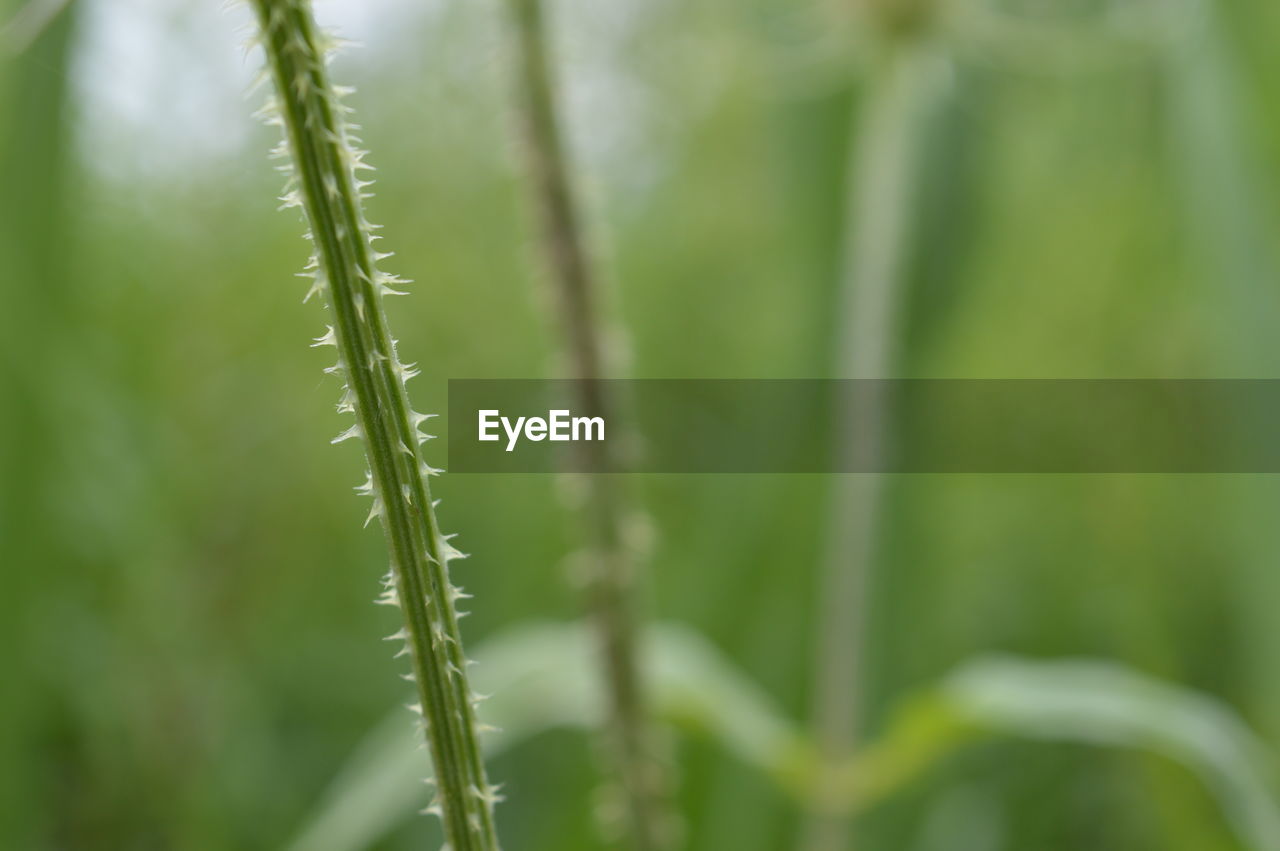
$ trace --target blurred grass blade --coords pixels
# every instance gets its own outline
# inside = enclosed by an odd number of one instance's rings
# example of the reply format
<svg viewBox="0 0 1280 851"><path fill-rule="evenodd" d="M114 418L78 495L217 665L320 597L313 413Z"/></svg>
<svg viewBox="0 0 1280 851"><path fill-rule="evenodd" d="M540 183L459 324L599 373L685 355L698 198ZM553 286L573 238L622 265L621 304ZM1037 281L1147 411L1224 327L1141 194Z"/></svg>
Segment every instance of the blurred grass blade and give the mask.
<svg viewBox="0 0 1280 851"><path fill-rule="evenodd" d="M418 743L417 736L405 727L402 709L397 707L362 743L327 789L321 802L300 833L285 847L291 851L336 851L368 848L414 812L420 805L422 778L430 776L431 766L428 754Z"/></svg>
<svg viewBox="0 0 1280 851"><path fill-rule="evenodd" d="M71 0L28 0L0 29L0 46L12 53L22 53L50 27L61 12L70 4Z"/></svg>
<svg viewBox="0 0 1280 851"><path fill-rule="evenodd" d="M474 684L478 691L491 696L484 704L484 720L493 728L481 738L484 752L490 758L547 729L565 726L590 726L599 720L599 697L593 684L590 650L584 631L571 625L538 624L518 628L486 641L472 653ZM416 735L403 724L403 711L397 708L365 739L332 784L297 836L287 847L293 851L352 851L367 848L414 812L419 799L418 781L431 772L430 754L419 746Z"/></svg>
<svg viewBox="0 0 1280 851"><path fill-rule="evenodd" d="M645 650L657 714L719 743L727 752L783 782L792 783L811 769L811 758L795 728L767 696L696 632L672 625L656 625L649 630ZM485 703L485 720L499 729L483 738L486 755L492 757L548 729L570 727L589 729L601 723L606 699L597 676L593 633L579 624L529 624L490 639L473 651L475 686L492 697ZM397 711L363 742L288 847L292 851L355 851L369 847L413 812L416 801L414 782L429 765L429 758L400 723L402 713Z"/></svg>
<svg viewBox="0 0 1280 851"><path fill-rule="evenodd" d="M1280 812L1273 797L1264 746L1229 707L1206 695L1156 680L1113 663L1092 660L1038 661L988 657L964 665L938 685L902 703L889 719L885 732L850 761L823 765L811 744L765 693L697 632L675 624L651 626L645 648L657 711L669 723L712 740L737 759L769 776L801 805L830 814L851 815L881 803L925 775L960 748L995 735L1141 749L1175 760L1196 773L1211 791L1241 839L1254 851L1280 850ZM593 675L592 635L580 624L525 625L487 641L475 651L477 687L495 694L486 704L486 718L501 727L484 741L490 757L551 728L592 728L600 719L605 699ZM421 776L428 758L396 720L398 713L368 736L289 847L293 851L354 851L368 847L412 813L415 796L403 794L404 781Z"/></svg>
<svg viewBox="0 0 1280 851"><path fill-rule="evenodd" d="M948 678L940 693L958 717L993 732L1052 741L1071 741L1147 750L1178 761L1196 773L1213 794L1241 840L1254 851L1280 850L1280 814L1272 785L1271 766L1263 760L1266 748L1229 707L1206 695L1156 680L1113 663L1088 660L1032 662L1006 658L989 658L970 663Z"/></svg>
<svg viewBox="0 0 1280 851"><path fill-rule="evenodd" d="M788 779L809 768L812 757L804 737L767 694L706 639L692 629L664 623L650 632L648 650L651 656L651 674L661 715L682 727L701 732L739 760L776 777Z"/></svg>
<svg viewBox="0 0 1280 851"><path fill-rule="evenodd" d="M962 666L936 687L902 703L889 719L884 735L866 745L855 759L814 779L810 800L822 810L854 813L879 803L929 771L961 747L995 735L1143 750L1175 761L1194 772L1212 794L1241 842L1254 851L1280 850L1280 814L1273 786L1273 766L1266 758L1267 748L1231 708L1210 696L1143 675L1119 664L1096 660L1030 661L1007 657L983 657Z"/></svg>
<svg viewBox="0 0 1280 851"><path fill-rule="evenodd" d="M1274 285L1280 271L1275 242L1277 208L1270 182L1257 177L1265 172L1253 110L1249 110L1236 55L1226 37L1223 10L1209 2L1202 7L1203 29L1168 55L1163 66L1173 158L1185 213L1185 229L1206 291L1214 293L1212 305L1204 306L1218 369L1230 377L1273 377L1277 351L1275 328L1280 326L1280 293ZM1228 515L1231 528L1220 536L1241 549L1233 556L1240 645L1262 734L1273 744L1280 740L1280 679L1274 675L1280 660L1280 633L1274 613L1274 601L1280 593L1280 573L1273 568L1280 546L1272 516L1280 491L1273 477L1244 477L1231 483L1233 511ZM1267 446L1275 435L1255 430L1240 437Z"/></svg>
<svg viewBox="0 0 1280 851"><path fill-rule="evenodd" d="M945 101L947 63L936 47L924 41L907 39L891 44L869 77L867 94L856 121L851 152L838 332L836 374L844 379L892 378L898 353L898 317L916 201L931 121ZM884 482L878 474L857 474L833 478L822 567L814 665L814 728L823 751L837 759L849 759L856 750L859 726L866 604L875 561ZM846 395L834 412L834 469L854 469L879 456L883 439L892 431L870 389L875 382L860 382L857 391ZM837 851L847 846L849 826L837 816L812 819L801 846L814 851Z"/></svg>
<svg viewBox="0 0 1280 851"><path fill-rule="evenodd" d="M1168 53L1163 67L1169 100L1170 132L1180 188L1185 198L1188 232L1198 258L1212 278L1223 309L1208 317L1217 323L1215 343L1232 360L1231 367L1265 376L1275 353L1274 330L1280 323L1280 295L1271 287L1278 264L1274 241L1276 213L1262 181L1257 180L1259 153L1252 149L1242 86L1211 6L1205 6L1203 28Z"/></svg>
<svg viewBox="0 0 1280 851"><path fill-rule="evenodd" d="M23 648L40 622L39 592L56 580L67 531L45 519L59 514L65 449L76 426L68 411L66 382L51 381L51 376L65 377L77 342L72 332L81 282L71 273L71 259L80 248L75 202L80 196L71 138L69 70L75 57L76 15L66 14L44 29L21 56L0 55L0 165L5 178L0 200L0 360L0 543L6 568L0 571L0 648ZM30 750L29 725L40 715L38 690L14 686L0 703L0 833L12 847L32 847L40 812L38 788L23 771L23 754ZM25 651L6 662L6 679L19 685L37 671Z"/></svg>

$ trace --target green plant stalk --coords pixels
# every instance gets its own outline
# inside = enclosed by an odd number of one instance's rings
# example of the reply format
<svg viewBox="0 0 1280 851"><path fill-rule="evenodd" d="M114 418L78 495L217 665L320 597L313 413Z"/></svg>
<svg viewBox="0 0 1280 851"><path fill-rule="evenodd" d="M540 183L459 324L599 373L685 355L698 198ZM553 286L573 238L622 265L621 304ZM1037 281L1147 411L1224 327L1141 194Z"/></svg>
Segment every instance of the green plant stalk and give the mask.
<svg viewBox="0 0 1280 851"><path fill-rule="evenodd" d="M72 9L17 41L12 23L23 15L19 2L0 3L0 20L10 23L0 34L0 167L6 183L0 205L0 261L4 307L0 316L0 395L5 400L0 432L0 530L7 568L0 577L0 646L18 648L29 635L41 591L70 580L55 574L67 560L66 537L47 522L65 499L65 480L58 472L57 448L73 445L76 436L63 426L74 421L50 380L67 372L67 359L79 351L72 335L77 300L76 279L68 261L76 252L76 172L70 136L69 93L78 14ZM38 805L40 791L21 770L30 741L25 733L36 720L41 702L31 688L12 687L0 703L0 834L14 847L38 847L44 810ZM35 657L19 652L7 665L8 676L19 683L34 673ZM39 369L20 368L19 364L41 365Z"/></svg>
<svg viewBox="0 0 1280 851"><path fill-rule="evenodd" d="M836 370L840 376L859 380L851 392L842 393L834 414L836 435L850 435L849 440L837 442L836 469L870 469L881 452L889 428L871 380L892 377L905 260L927 119L938 101L940 59L930 45L905 37L888 45L879 65L872 70L866 98L857 118L851 146ZM840 475L832 490L819 597L821 601L814 667L814 728L819 750L836 765L852 760L857 752L868 593L876 555L883 491L882 475L870 472ZM812 816L804 829L804 847L812 851L843 851L850 846L850 822L846 814Z"/></svg>
<svg viewBox="0 0 1280 851"><path fill-rule="evenodd" d="M333 344L340 353L335 371L345 374L347 384L338 410L355 413L356 425L337 439L363 436L370 473L365 489L375 500L370 517L379 516L390 547L391 567L384 602L401 608L405 626L394 638L402 638L411 661L428 746L435 769L436 798L430 809L440 815L450 851L491 851L498 848L493 813L496 790L487 783L454 602L462 593L448 581L448 561L461 556L440 532L426 477L434 472L421 458L419 425L428 418L410 409L404 382L417 372L399 361L381 303L398 279L377 271L372 229L361 208L363 182L355 177L364 153L353 149L337 91L327 78L324 49L307 0L253 0L286 139L284 148L292 158L291 183L284 197L285 206L301 206L311 227L315 288L327 301L334 324L316 345Z"/></svg>
<svg viewBox="0 0 1280 851"><path fill-rule="evenodd" d="M623 796L626 835L635 851L652 851L670 846L674 821L666 795L661 761L658 757L645 694L637 633L640 620L635 558L623 535L628 501L614 477L616 461L605 444L581 444L583 468L581 517L586 538L585 604L595 631L609 700L606 729L609 757ZM613 403L606 397L598 280L586 250L560 123L542 0L508 0L514 29L518 105L525 137L525 148L534 201L542 228L541 246L554 288L554 297L565 342L576 407L587 415L609 419Z"/></svg>
<svg viewBox="0 0 1280 851"><path fill-rule="evenodd" d="M1276 198L1257 177L1264 170L1261 155L1250 142L1255 136L1246 111L1235 57L1225 35L1222 9L1207 4L1199 28L1164 57L1163 73L1168 95L1168 117L1177 185L1181 194L1192 257L1212 299L1203 308L1213 325L1213 349L1221 355L1216 365L1232 378L1272 378L1277 355L1275 329L1280 321L1280 304L1271 285L1280 271L1280 258L1275 250ZM1280 579L1273 567L1279 545L1271 516L1280 494L1273 476L1245 476L1231 482L1230 539L1241 543L1233 583L1245 670L1250 671L1252 714L1261 721L1261 731L1273 745L1280 740L1280 680L1273 675L1280 657L1280 632L1269 603L1280 593ZM1269 446L1275 435L1258 427L1256 418L1242 415L1239 440L1249 447Z"/></svg>

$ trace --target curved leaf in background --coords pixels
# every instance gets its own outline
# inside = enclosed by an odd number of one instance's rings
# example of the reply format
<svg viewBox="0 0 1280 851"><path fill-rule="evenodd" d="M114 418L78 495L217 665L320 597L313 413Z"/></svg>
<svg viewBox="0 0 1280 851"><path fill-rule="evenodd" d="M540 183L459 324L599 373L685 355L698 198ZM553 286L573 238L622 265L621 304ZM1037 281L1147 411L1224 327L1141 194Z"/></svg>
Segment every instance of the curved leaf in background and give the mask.
<svg viewBox="0 0 1280 851"><path fill-rule="evenodd" d="M1207 695L1145 676L1118 664L1096 660L1033 661L1008 657L981 657L960 667L937 686L902 702L882 733L845 764L823 766L810 742L769 696L701 635L687 628L664 623L649 629L647 652L656 709L669 723L717 742L729 754L769 776L804 809L854 814L891 796L938 765L960 747L997 735L1145 750L1179 762L1197 775L1215 798L1241 842L1253 851L1280 850L1280 818L1264 746L1228 706ZM586 629L576 624L539 623L513 629L475 648L475 683L493 697L482 705L482 720L499 728L484 737L489 758L551 728L594 726L604 701L593 678L593 647ZM398 710L367 737L288 846L293 851L353 851L366 848L412 813L417 803L412 780L428 776L430 764L403 712Z"/></svg>
<svg viewBox="0 0 1280 851"><path fill-rule="evenodd" d="M480 705L481 719L492 728L481 742L489 758L548 729L567 727L595 728L603 715L604 697L597 682L594 644L588 631L579 624L527 624L486 641L472 652L474 685L490 698ZM664 718L705 733L743 761L777 777L795 776L804 762L804 742L766 694L742 674L704 638L685 628L666 625L649 630L646 652L657 713ZM287 847L294 851L352 851L365 848L414 811L418 798L412 781L429 776L430 763L403 711L396 711L365 739Z"/></svg>
<svg viewBox="0 0 1280 851"><path fill-rule="evenodd" d="M1271 782L1271 768L1265 761L1266 747L1228 706L1211 697L1139 674L1118 664L1087 659L1037 662L1008 658L986 658L968 664L947 679L940 694L959 713L981 727L997 733L1041 739L1143 749L1177 761L1193 771L1212 792L1243 844L1258 851L1280 850L1280 816Z"/></svg>

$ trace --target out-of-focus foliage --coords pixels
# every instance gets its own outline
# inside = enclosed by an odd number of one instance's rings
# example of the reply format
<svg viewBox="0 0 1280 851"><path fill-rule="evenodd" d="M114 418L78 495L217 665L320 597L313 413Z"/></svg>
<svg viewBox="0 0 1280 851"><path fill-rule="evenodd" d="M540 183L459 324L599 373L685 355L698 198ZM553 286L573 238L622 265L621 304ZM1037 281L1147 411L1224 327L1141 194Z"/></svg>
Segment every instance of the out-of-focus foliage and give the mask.
<svg viewBox="0 0 1280 851"><path fill-rule="evenodd" d="M948 675L939 686L908 697L896 708L883 733L843 764L824 759L802 730L779 712L773 701L696 633L678 626L654 624L646 642L648 678L657 715L681 731L705 737L742 764L757 769L805 809L855 814L878 804L941 767L959 749L1001 735L1139 749L1177 761L1197 775L1247 847L1270 848L1280 846L1280 815L1262 745L1232 712L1216 701L1133 673L1116 664L1081 660L1030 662L1007 658L978 658ZM595 728L603 721L603 701L588 634L577 624L531 624L511 629L481 645L472 655L485 673L476 680L492 693L485 717L498 726L487 740L490 757L500 754L534 736L559 727ZM359 851L409 816L418 800L413 781L430 774L429 759L397 712L374 731L335 780L290 846L295 851Z"/></svg>
<svg viewBox="0 0 1280 851"><path fill-rule="evenodd" d="M358 450L328 445L339 424L323 355L305 347L322 325L294 274L306 259L294 219L276 212L269 132L249 123L232 12L212 17L206 3L80 0L20 54L0 56L0 649L0 845L25 849L276 849L288 842L365 737L405 695L385 643L395 616L370 604L385 568L379 536L361 531ZM982 5L1029 26L998 33L959 25L938 49L954 62L946 116L933 134L909 261L906 375L966 377L1149 377L1272 376L1278 283L1271 247L1280 164L1280 6L1260 0L1207 4L1061 0ZM810 377L828 374L849 135L865 86L864 41L841 1L638 2L555 4L586 208L630 341L632 375L652 377ZM895 706L981 652L1104 658L1219 698L1262 736L1258 760L1280 745L1278 488L1265 478L1114 476L1087 477L915 476L890 483L885 542L871 603L868 735L883 733ZM405 358L440 365L414 387L421 408L442 410L446 377L532 377L554 373L513 144L498 4L331 3L319 13L358 24L368 45L338 59L380 176L372 209L414 294L391 305ZM998 739L960 752L859 817L862 848L1226 851L1243 847L1210 790L1186 767L1143 750L1097 748L1067 740ZM669 477L639 482L654 526L652 608L704 636L793 720L808 717L814 573L828 482L819 477ZM471 643L522 621L574 618L578 605L562 564L572 545L549 478L442 477L443 515L472 555L457 576L477 600L465 627ZM512 851L594 848L595 759L589 738L560 728L511 745L492 764L508 798L499 816ZM791 849L800 807L767 776L703 737L673 738L689 848ZM413 818L373 847L422 848L437 828ZM1117 38L1107 28L1136 8L1159 37Z"/></svg>

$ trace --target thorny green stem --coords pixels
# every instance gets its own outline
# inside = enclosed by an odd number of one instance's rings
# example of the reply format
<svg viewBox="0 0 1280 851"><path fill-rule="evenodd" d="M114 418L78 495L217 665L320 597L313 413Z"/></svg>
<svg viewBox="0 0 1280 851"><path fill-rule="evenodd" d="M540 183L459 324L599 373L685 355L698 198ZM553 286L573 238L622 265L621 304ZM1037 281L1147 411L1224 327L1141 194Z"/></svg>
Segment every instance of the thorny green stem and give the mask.
<svg viewBox="0 0 1280 851"><path fill-rule="evenodd" d="M362 435L371 474L365 489L375 500L371 516L379 515L390 547L391 565L387 592L381 601L401 608L405 626L394 638L404 639L418 692L426 739L435 769L436 798L430 809L441 817L449 851L493 851L498 848L493 813L496 790L487 783L454 602L462 593L448 582L448 561L461 556L439 530L426 477L434 472L421 458L419 425L428 418L410 410L404 383L417 372L399 361L380 301L398 279L377 271L372 229L361 208L365 183L356 178L363 154L353 149L337 91L327 78L324 49L307 0L252 0L276 93L276 105L292 161L291 185L284 198L286 206L302 206L311 228L316 289L326 299L334 325L316 344L333 344L340 351L336 372L344 373L348 383L338 409L355 413L357 424L337 440Z"/></svg>
<svg viewBox="0 0 1280 851"><path fill-rule="evenodd" d="M881 450L888 428L873 380L891 377L906 250L927 117L940 95L939 58L928 45L905 41L892 44L874 72L854 132L850 159L839 327L838 375L858 380L851 391L840 393L833 434L850 436L837 444L836 469L870 469ZM815 660L815 733L821 752L835 765L852 759L857 749L868 591L876 553L883 484L880 473L839 475L832 490L820 594L821 602ZM804 847L810 851L843 851L851 846L849 817L840 815L816 815L806 824Z"/></svg>
<svg viewBox="0 0 1280 851"><path fill-rule="evenodd" d="M587 541L585 588L586 606L597 637L608 695L607 744L623 797L626 836L634 851L653 851L671 846L674 826L641 678L637 632L638 612L635 559L625 539L624 528L628 502L612 472L618 468L605 443L581 443L583 468L590 473L582 477L582 520ZM514 27L517 91L533 194L542 229L541 245L552 281L566 347L576 406L588 416L608 417L612 404L605 391L598 280L586 251L580 219L575 204L558 109L542 0L508 0Z"/></svg>

